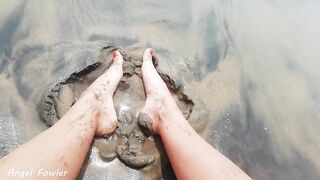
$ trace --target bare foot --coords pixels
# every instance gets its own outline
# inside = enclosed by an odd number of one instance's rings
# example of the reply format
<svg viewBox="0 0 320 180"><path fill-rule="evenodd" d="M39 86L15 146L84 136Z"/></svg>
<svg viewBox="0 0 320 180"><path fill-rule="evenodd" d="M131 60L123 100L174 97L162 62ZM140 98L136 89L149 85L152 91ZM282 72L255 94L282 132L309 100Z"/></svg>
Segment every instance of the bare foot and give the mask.
<svg viewBox="0 0 320 180"><path fill-rule="evenodd" d="M159 125L161 122L161 117L160 119L161 112L165 111L166 108L177 108L174 100L171 95L171 94L166 85L156 70L153 64L152 59L153 54L154 56L154 51L151 49L147 49L143 55L143 62L141 70L142 75L145 89L146 93L146 103L139 116L139 124L142 129L149 134L154 133L159 133Z"/></svg>
<svg viewBox="0 0 320 180"><path fill-rule="evenodd" d="M95 134L99 136L105 136L113 132L117 127L118 122L112 98L123 75L123 70L122 66L123 62L123 58L120 52L114 51L112 55L113 57L113 61L112 65L108 68L104 74L103 74L90 85L87 90L86 89L82 95L84 97L81 99L89 99L83 101L83 106L88 106L84 103L90 103L93 110L92 114L92 118L95 122L96 129Z"/></svg>

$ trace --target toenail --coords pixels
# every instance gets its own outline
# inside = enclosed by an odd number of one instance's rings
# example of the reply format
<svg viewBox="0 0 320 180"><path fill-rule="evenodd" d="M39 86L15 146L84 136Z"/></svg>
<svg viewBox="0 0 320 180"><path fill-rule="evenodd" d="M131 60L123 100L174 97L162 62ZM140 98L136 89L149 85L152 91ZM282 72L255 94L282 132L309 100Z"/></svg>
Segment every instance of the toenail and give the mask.
<svg viewBox="0 0 320 180"><path fill-rule="evenodd" d="M151 48L150 53L151 57L155 56L154 55L154 50L152 49Z"/></svg>
<svg viewBox="0 0 320 180"><path fill-rule="evenodd" d="M112 56L114 59L117 55L118 57L118 55L117 51L113 51Z"/></svg>

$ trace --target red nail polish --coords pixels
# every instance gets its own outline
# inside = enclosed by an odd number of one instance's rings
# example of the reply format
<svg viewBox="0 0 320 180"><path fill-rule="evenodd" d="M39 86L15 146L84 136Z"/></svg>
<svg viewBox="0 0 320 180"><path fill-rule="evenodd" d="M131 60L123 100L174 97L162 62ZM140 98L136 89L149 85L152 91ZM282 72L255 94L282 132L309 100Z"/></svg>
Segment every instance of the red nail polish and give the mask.
<svg viewBox="0 0 320 180"><path fill-rule="evenodd" d="M150 55L153 56L154 56L154 50L150 50Z"/></svg>
<svg viewBox="0 0 320 180"><path fill-rule="evenodd" d="M114 58L118 55L117 52L118 51L113 51L112 56Z"/></svg>

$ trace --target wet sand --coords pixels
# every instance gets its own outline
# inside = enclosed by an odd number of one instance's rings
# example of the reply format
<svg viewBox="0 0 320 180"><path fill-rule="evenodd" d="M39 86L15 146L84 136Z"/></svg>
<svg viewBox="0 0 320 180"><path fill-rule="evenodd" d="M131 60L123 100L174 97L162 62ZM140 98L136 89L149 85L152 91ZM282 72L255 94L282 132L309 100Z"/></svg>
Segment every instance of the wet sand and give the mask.
<svg viewBox="0 0 320 180"><path fill-rule="evenodd" d="M99 149L100 157L107 163L117 158L126 165L131 168L140 170L149 177L161 177L161 169L170 168L167 157L163 149L163 146L158 136L152 134L152 121L149 116L141 111L145 104L146 96L142 78L141 70L143 54L145 48L132 46L123 48L106 43L91 43L87 47L69 43L68 46L64 46L60 50L57 46L47 57L55 57L54 61L69 64L69 59L61 58L67 54L60 54L61 50L66 50L75 59L74 64L76 71L60 66L54 66L54 69L65 69L66 71L64 79L51 83L44 91L38 106L39 113L43 122L51 126L61 119L65 114L77 101L82 93L100 76L108 69L112 62L112 54L116 49L123 55L123 76L113 96L113 101L118 121L118 127L114 133L109 137L96 138L93 145ZM199 99L192 100L183 91L183 84L189 83L174 80L170 75L162 72L169 68L162 65L166 60L159 59L159 55L154 55L152 58L157 71L169 89L179 108L186 119L196 131L200 133L205 129L208 118L208 112ZM177 66L175 72L177 72L188 69ZM48 58L40 53L39 58ZM55 56L56 52L59 52L59 56Z"/></svg>
<svg viewBox="0 0 320 180"><path fill-rule="evenodd" d="M151 47L164 58L171 59L163 62L165 67L178 67L183 62L191 71L178 71L172 76L187 82L184 91L193 98L202 100L210 112L209 122L203 135L211 144L236 163L254 179L320 179L320 173L320 135L320 70L320 54L319 50L320 24L316 22L320 16L320 3L314 0L308 1L281 1L267 0L239 2L233 1L163 1L159 2L141 1L41 1L3 0L0 4L0 135L0 155L3 155L48 127L40 120L36 107L42 91L49 83L61 78L66 71L74 68L76 58L72 59L68 43L84 46L90 42L101 41L113 42L122 46L136 44L145 47ZM112 179L119 178L118 174L122 174L121 178L148 178L139 171L127 167L118 160L106 163L99 158L98 150L93 147L87 165L81 175L83 179ZM57 60L58 54L65 54L64 59ZM173 68L168 68L167 72L175 72ZM66 58L71 63L65 64Z"/></svg>

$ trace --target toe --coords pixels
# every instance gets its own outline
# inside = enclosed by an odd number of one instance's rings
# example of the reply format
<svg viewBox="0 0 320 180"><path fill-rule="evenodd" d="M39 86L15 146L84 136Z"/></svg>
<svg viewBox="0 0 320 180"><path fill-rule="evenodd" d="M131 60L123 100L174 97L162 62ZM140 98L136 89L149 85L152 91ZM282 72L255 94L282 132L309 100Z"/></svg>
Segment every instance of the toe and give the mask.
<svg viewBox="0 0 320 180"><path fill-rule="evenodd" d="M150 48L146 49L143 55L143 61L151 61L152 63L152 56L154 56L154 50Z"/></svg>
<svg viewBox="0 0 320 180"><path fill-rule="evenodd" d="M152 61L152 56L154 55L154 51L150 48L146 50L143 55L143 62L141 70L142 74L143 81L145 86L146 93L148 94L155 91L156 90L165 90L166 88L166 86L162 79L155 68Z"/></svg>
<svg viewBox="0 0 320 180"><path fill-rule="evenodd" d="M146 91L147 93L153 89L157 89L158 83L162 81L162 80L159 75L152 62L152 56L150 55L154 54L154 51L150 48L146 50L145 51L143 54L143 61L141 70L143 81L145 85Z"/></svg>
<svg viewBox="0 0 320 180"><path fill-rule="evenodd" d="M118 51L113 51L112 55L113 63L122 65L123 61L123 57L121 53Z"/></svg>
<svg viewBox="0 0 320 180"><path fill-rule="evenodd" d="M92 89L98 89L103 92L104 92L108 95L113 95L123 75L123 71L122 66L123 62L123 58L120 52L118 51L114 51L112 54L113 59L113 63L112 64L105 72L105 73L100 76L92 85Z"/></svg>

